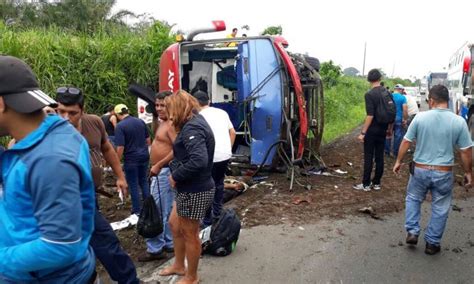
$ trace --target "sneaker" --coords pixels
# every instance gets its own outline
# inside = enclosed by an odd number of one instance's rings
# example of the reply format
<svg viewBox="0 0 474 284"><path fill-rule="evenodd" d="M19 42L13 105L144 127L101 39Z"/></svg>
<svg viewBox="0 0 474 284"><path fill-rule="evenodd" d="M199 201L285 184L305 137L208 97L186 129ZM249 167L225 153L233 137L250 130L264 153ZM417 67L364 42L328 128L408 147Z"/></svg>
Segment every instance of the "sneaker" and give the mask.
<svg viewBox="0 0 474 284"><path fill-rule="evenodd" d="M417 245L418 240L418 236L416 235L415 235L408 233L406 239L406 243L412 245Z"/></svg>
<svg viewBox="0 0 474 284"><path fill-rule="evenodd" d="M138 262L148 262L152 261L165 259L167 256L165 252L163 251L161 251L157 253L152 253L146 252L138 257Z"/></svg>
<svg viewBox="0 0 474 284"><path fill-rule="evenodd" d="M382 190L381 189L381 185L379 184L371 184L371 188L376 191Z"/></svg>
<svg viewBox="0 0 474 284"><path fill-rule="evenodd" d="M432 255L434 255L440 252L441 248L440 245L431 244L427 242L426 243L425 254Z"/></svg>
<svg viewBox="0 0 474 284"><path fill-rule="evenodd" d="M371 191L371 187L369 186L364 186L362 183L360 184L353 185L353 189L361 191L367 191L365 192Z"/></svg>

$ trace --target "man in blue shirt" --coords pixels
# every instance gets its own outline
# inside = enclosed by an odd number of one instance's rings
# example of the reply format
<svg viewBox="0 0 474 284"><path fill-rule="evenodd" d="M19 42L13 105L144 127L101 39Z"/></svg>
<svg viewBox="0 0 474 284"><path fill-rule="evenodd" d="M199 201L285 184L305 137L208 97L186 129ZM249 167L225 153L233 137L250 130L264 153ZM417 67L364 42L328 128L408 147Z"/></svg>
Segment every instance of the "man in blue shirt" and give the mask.
<svg viewBox="0 0 474 284"><path fill-rule="evenodd" d="M395 103L396 109L396 118L393 124L393 146L392 143L392 139L387 137L385 144L385 154L389 156L392 152L394 157L397 157L400 145L405 131L408 114L408 110L407 101L406 97L402 94L404 89L403 85L399 84L394 86L394 91L392 95Z"/></svg>
<svg viewBox="0 0 474 284"><path fill-rule="evenodd" d="M6 56L0 56L0 135L11 135L17 142L13 147L0 155L1 170L0 205L0 283L87 283L93 280L95 265L94 255L88 243L93 229L94 206L95 200L93 184L90 168L89 151L87 143L77 131L67 122L54 115L46 116L41 108L56 103L39 89L35 76L29 66L17 58Z"/></svg>
<svg viewBox="0 0 474 284"><path fill-rule="evenodd" d="M140 194L138 188L141 187L142 200L150 195L147 176L148 172L149 158L149 154L148 147L151 143L147 127L143 121L135 117L129 115L127 105L120 104L115 107L115 112L120 122L117 125L115 131L115 141L117 148L117 152L119 159L124 158L124 170L132 201L132 214L139 214L141 209Z"/></svg>
<svg viewBox="0 0 474 284"><path fill-rule="evenodd" d="M466 186L470 186L472 181L472 145L471 136L464 119L448 110L449 93L446 87L437 84L429 92L429 102L430 110L418 114L411 123L401 145L399 154L393 169L395 173L399 172L402 161L412 142L416 141L416 148L414 156L414 165L407 188L406 207L406 216L405 227L407 231L407 237L406 242L416 246L420 232L420 207L429 190L432 196L431 217L424 238L426 242L425 253L431 255L440 252L440 243L445 227L451 203L454 178L452 169L454 165L454 148L459 148L465 176Z"/></svg>

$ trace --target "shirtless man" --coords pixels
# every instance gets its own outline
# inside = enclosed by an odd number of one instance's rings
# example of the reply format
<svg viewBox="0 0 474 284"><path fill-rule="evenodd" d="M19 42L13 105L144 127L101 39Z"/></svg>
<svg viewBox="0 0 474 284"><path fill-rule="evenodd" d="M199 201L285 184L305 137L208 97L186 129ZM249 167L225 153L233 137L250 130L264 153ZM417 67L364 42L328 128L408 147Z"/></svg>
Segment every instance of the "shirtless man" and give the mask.
<svg viewBox="0 0 474 284"><path fill-rule="evenodd" d="M155 200L158 210L162 207L162 211L164 229L162 234L154 238L146 239L147 247L147 252L138 257L138 261L145 262L167 258L167 253L173 253L173 240L168 222L174 200L174 194L171 188L168 178L170 174L170 170L168 164L173 158L173 143L176 137L176 134L170 120L168 120L165 103L164 99L173 93L166 91L157 94L155 103L155 107L160 121L158 126L155 132L155 136L151 146L151 153L150 157L152 166L150 172L150 176L153 176L151 182L151 193Z"/></svg>

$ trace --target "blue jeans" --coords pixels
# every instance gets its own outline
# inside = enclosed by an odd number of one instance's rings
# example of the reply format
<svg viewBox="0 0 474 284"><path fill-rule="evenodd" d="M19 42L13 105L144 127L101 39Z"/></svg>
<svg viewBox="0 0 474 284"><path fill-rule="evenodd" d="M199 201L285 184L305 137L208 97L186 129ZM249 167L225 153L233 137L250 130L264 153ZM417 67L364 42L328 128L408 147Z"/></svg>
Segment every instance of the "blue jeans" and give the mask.
<svg viewBox="0 0 474 284"><path fill-rule="evenodd" d="M396 122L393 127L393 140L392 138L388 139L386 139L385 146L385 152L388 156L391 152L396 158L398 155L398 153L401 142L405 134L405 130L401 122ZM392 146L392 139L393 141L393 149Z"/></svg>
<svg viewBox="0 0 474 284"><path fill-rule="evenodd" d="M124 170L130 193L132 201L132 214L140 214L141 208L142 200L149 196L149 188L147 179L148 167L148 160L146 163L129 165L125 164L124 166ZM139 186L141 189L141 198L140 200Z"/></svg>
<svg viewBox="0 0 474 284"><path fill-rule="evenodd" d="M170 226L168 222L171 212L173 203L175 199L175 195L169 183L170 168L162 168L158 176L159 177L153 177L151 183L151 194L154 198L157 208L162 215L163 223L163 233L154 238L146 239L147 251L150 253L157 253L161 252L163 248L173 248L173 239L171 230ZM161 202L159 201L161 196Z"/></svg>
<svg viewBox="0 0 474 284"><path fill-rule="evenodd" d="M406 216L405 227L408 233L416 235L420 235L420 225L419 225L421 205L428 191L430 191L432 196L431 216L424 238L429 244L439 245L444 231L447 220L452 198L452 193L454 178L452 172L445 172L415 167L414 175L410 176L407 189L406 204Z"/></svg>
<svg viewBox="0 0 474 284"><path fill-rule="evenodd" d="M90 244L96 256L102 264L112 279L120 284L124 284L139 283L136 272L136 269L133 262L129 256L122 248L118 239L109 223L97 209L94 218L94 225L95 227L90 240Z"/></svg>

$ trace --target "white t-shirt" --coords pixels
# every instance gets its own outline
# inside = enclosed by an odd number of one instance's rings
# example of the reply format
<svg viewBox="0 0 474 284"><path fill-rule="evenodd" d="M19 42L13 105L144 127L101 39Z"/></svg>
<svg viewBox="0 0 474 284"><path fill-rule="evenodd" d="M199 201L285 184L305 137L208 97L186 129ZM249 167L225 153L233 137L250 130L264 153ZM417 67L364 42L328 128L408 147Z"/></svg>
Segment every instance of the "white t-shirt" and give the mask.
<svg viewBox="0 0 474 284"><path fill-rule="evenodd" d="M205 119L210 126L214 135L215 142L215 146L214 157L213 162L221 162L230 159L232 156L232 149L230 137L229 130L234 128L227 113L223 110L217 108L211 107L207 107L200 111L200 113Z"/></svg>
<svg viewBox="0 0 474 284"><path fill-rule="evenodd" d="M415 98L409 95L406 95L407 102L407 106L408 110L407 109L408 115L409 116L411 116L417 114L419 111L417 103Z"/></svg>

